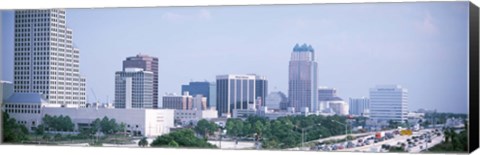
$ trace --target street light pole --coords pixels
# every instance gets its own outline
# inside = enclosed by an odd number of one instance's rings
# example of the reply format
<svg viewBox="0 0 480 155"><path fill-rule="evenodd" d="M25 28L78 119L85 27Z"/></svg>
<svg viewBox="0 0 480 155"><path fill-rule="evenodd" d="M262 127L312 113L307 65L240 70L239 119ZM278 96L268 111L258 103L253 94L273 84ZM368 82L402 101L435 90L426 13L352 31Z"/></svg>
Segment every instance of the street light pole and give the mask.
<svg viewBox="0 0 480 155"><path fill-rule="evenodd" d="M349 124L344 123L346 124L336 121L337 120L332 120L332 122L334 122L338 123L342 125L345 125L345 134L347 137L348 133L348 126L347 125Z"/></svg>
<svg viewBox="0 0 480 155"><path fill-rule="evenodd" d="M302 131L301 136L301 147L304 148L305 138L305 130L306 130L313 127L317 125L322 125L319 123L317 124L315 124L307 127L301 128L295 125L294 124L294 128L297 128L301 130Z"/></svg>

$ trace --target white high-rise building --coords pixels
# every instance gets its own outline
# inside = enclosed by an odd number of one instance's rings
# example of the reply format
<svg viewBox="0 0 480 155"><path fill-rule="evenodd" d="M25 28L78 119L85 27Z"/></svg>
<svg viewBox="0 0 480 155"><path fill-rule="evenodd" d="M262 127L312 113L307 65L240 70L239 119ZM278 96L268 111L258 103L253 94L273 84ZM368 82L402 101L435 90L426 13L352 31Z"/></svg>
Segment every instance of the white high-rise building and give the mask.
<svg viewBox="0 0 480 155"><path fill-rule="evenodd" d="M86 105L85 82L85 78L80 75L79 66L80 55L79 50L73 45L73 31L66 26L66 14L64 9L51 9L47 10L21 10L15 11L14 54L14 92L37 93L43 94L50 104L57 104L67 106L78 106L83 107Z"/></svg>
<svg viewBox="0 0 480 155"><path fill-rule="evenodd" d="M370 118L375 120L386 121L390 120L399 121L404 121L407 119L408 111L408 89L403 88L399 85L386 85L382 86L378 86L370 89Z"/></svg>
<svg viewBox="0 0 480 155"><path fill-rule="evenodd" d="M115 77L115 108L153 108L153 86L154 76L153 72L147 71L142 70L144 69L138 68L127 68L123 71L116 72Z"/></svg>
<svg viewBox="0 0 480 155"><path fill-rule="evenodd" d="M317 76L318 66L317 62L315 60L315 54L314 50L311 45L304 44L300 46L301 45L296 44L291 54L291 58L289 64L289 82L288 91L289 107L293 107L298 112L299 112L306 108L310 109L310 111L315 112L318 110L318 88L317 84L318 78Z"/></svg>
<svg viewBox="0 0 480 155"><path fill-rule="evenodd" d="M350 98L349 101L349 114L361 116L366 116L369 114L370 104L370 99L363 97L361 98Z"/></svg>

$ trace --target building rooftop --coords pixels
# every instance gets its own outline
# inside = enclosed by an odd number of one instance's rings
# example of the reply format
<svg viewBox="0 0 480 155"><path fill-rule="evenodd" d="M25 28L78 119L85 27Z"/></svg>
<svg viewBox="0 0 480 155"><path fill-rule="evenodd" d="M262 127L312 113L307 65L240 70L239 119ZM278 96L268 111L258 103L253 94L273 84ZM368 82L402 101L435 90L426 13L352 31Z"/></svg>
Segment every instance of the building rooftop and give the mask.
<svg viewBox="0 0 480 155"><path fill-rule="evenodd" d="M304 43L305 44L300 45L298 44L297 43L293 49L294 52L314 52L314 50L312 46L310 45L308 45Z"/></svg>
<svg viewBox="0 0 480 155"><path fill-rule="evenodd" d="M41 103L48 103L48 100L42 95L38 93L13 93L9 98L4 101L7 103L36 103L34 104Z"/></svg>

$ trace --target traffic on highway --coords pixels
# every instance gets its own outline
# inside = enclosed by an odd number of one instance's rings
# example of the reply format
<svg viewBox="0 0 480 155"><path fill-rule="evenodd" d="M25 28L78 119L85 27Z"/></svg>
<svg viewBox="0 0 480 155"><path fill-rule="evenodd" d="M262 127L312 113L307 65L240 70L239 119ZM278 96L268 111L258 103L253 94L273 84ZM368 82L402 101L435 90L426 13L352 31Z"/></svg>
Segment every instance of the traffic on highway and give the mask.
<svg viewBox="0 0 480 155"><path fill-rule="evenodd" d="M423 151L439 143L443 140L443 131L440 129L425 129L416 131L406 130L402 130L398 130L377 132L369 135L358 137L354 139L338 143L330 144L321 143L310 148L310 150L319 151L339 151L362 152L387 152L393 147L400 148L404 151L411 152L418 152Z"/></svg>

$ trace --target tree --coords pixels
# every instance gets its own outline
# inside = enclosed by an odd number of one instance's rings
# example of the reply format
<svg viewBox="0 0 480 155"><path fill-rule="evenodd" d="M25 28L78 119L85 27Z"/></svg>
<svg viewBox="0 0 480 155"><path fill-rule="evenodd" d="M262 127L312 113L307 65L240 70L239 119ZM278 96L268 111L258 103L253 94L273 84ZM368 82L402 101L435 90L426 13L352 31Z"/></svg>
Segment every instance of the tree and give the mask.
<svg viewBox="0 0 480 155"><path fill-rule="evenodd" d="M173 140L169 142L168 145L170 147L179 147L179 144L174 140Z"/></svg>
<svg viewBox="0 0 480 155"><path fill-rule="evenodd" d="M206 138L209 136L207 135L212 135L218 128L218 127L215 123L207 121L208 120L203 119L199 121L198 120L197 124L194 129L196 132L201 134Z"/></svg>
<svg viewBox="0 0 480 155"><path fill-rule="evenodd" d="M7 112L2 112L2 128L3 128L1 132L3 132L3 142L10 143L15 143L20 142L24 140L28 140L27 133L28 135L28 130L24 125L20 124L18 124L14 118L10 118L10 117Z"/></svg>
<svg viewBox="0 0 480 155"><path fill-rule="evenodd" d="M44 128L45 129L49 130L50 129L57 131L73 131L75 126L73 122L69 116L62 116L64 115L56 116L51 116L47 114L42 118L42 120Z"/></svg>
<svg viewBox="0 0 480 155"><path fill-rule="evenodd" d="M142 138L138 143L138 144L140 147L144 147L148 146L148 142L146 137Z"/></svg>
<svg viewBox="0 0 480 155"><path fill-rule="evenodd" d="M202 139L195 137L195 132L191 129L180 129L182 130L175 131L168 134L157 137L151 144L150 146L153 147L174 147L178 146L179 147L200 148L215 148L216 146L209 143L204 139Z"/></svg>

